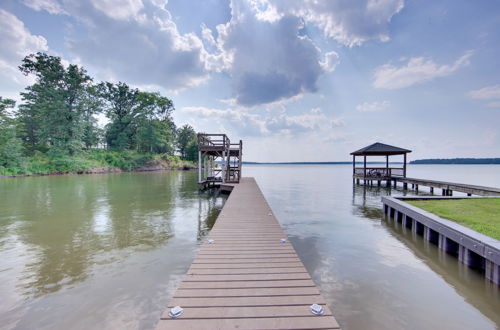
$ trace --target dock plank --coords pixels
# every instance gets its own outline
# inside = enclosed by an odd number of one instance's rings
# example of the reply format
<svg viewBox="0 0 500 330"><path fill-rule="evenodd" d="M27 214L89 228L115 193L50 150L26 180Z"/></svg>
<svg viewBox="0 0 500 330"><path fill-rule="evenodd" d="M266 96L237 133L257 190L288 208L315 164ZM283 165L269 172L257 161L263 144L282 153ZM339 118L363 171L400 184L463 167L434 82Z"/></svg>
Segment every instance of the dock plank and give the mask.
<svg viewBox="0 0 500 330"><path fill-rule="evenodd" d="M233 189L207 239L203 244L157 325L157 329L341 329L294 249L288 240L275 216L253 178L243 178ZM169 310L175 306L181 306L184 313L174 320L168 316ZM310 311L310 305L315 303L323 305L325 313L319 317Z"/></svg>

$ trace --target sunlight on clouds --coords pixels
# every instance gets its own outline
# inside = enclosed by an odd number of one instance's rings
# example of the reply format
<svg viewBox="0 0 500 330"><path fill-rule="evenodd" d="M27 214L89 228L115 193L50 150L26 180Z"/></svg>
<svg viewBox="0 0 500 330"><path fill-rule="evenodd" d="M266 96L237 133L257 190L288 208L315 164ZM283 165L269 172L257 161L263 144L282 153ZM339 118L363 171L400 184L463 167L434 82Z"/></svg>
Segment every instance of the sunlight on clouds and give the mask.
<svg viewBox="0 0 500 330"><path fill-rule="evenodd" d="M325 36L332 38L340 43L350 47L354 46L358 46L371 39L377 39L381 41L387 41L390 39L388 25L393 16L400 12L404 6L403 0L364 0L352 1L348 0L334 1L300 0L277 0L270 3L277 8L278 13L292 14L302 18L306 21L316 25L322 30Z"/></svg>
<svg viewBox="0 0 500 330"><path fill-rule="evenodd" d="M23 87L34 82L35 77L27 77L20 72L18 68L22 60L27 54L34 53L38 51L48 51L48 47L47 40L41 36L31 34L22 21L12 14L4 10L0 9L0 43L2 46L0 49L0 88L4 94L18 90ZM13 99L19 99L18 96Z"/></svg>
<svg viewBox="0 0 500 330"><path fill-rule="evenodd" d="M431 59L427 59L423 57L418 57L410 58L407 64L399 67L390 64L386 64L380 67L375 70L373 86L376 88L393 89L398 89L429 81L439 77L449 76L456 71L470 64L470 58L474 52L468 50L464 55L459 58L451 65L438 65Z"/></svg>
<svg viewBox="0 0 500 330"><path fill-rule="evenodd" d="M141 0L91 0L94 7L101 11L111 18L121 20L126 19L137 16L138 12L143 8L143 4Z"/></svg>

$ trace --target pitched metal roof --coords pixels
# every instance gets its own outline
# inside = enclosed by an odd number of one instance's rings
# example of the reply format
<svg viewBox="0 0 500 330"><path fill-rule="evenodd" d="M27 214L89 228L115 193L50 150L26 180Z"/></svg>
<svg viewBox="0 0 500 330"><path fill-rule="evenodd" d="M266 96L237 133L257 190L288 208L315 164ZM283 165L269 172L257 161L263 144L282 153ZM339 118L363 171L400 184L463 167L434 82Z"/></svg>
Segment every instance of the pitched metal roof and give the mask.
<svg viewBox="0 0 500 330"><path fill-rule="evenodd" d="M401 148L381 143L377 142L358 150L351 153L351 155L396 155L403 154L411 152L411 150Z"/></svg>

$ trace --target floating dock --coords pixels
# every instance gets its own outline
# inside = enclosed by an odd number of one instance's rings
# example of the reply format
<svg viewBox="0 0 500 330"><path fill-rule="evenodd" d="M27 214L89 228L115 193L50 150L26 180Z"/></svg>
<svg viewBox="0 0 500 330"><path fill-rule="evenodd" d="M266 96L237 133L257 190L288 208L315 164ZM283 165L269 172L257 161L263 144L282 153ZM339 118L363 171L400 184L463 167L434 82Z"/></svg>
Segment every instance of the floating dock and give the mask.
<svg viewBox="0 0 500 330"><path fill-rule="evenodd" d="M235 184L227 201L207 239L203 244L186 275L157 325L157 329L336 329L340 327L282 229L254 179L250 178L242 178L239 184ZM177 318L171 318L169 313L176 311L175 306L182 307L182 312ZM324 311L320 316L313 313L311 309Z"/></svg>

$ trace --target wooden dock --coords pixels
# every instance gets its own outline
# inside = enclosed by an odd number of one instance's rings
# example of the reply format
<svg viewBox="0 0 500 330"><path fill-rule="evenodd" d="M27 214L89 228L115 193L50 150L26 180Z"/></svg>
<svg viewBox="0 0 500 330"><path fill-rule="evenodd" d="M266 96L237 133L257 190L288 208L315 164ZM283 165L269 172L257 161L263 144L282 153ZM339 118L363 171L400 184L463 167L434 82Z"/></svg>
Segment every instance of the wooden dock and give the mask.
<svg viewBox="0 0 500 330"><path fill-rule="evenodd" d="M466 184L442 181L434 180L423 179L404 177L393 177L394 184L396 185L396 182L402 182L405 186L408 184L413 184L414 189L418 190L419 185L426 186L431 188L431 192L433 193L434 188L442 189L442 195L447 196L451 196L453 191L465 193L469 195L488 196L500 196L500 189L498 188Z"/></svg>
<svg viewBox="0 0 500 330"><path fill-rule="evenodd" d="M340 329L339 325L332 314L286 236L259 188L253 178L242 178L240 183L235 185L208 238L204 243L158 324L156 329ZM176 318L169 318L169 312L175 305L183 308L182 314ZM309 307L313 304L321 305L325 311L323 315L314 315Z"/></svg>

